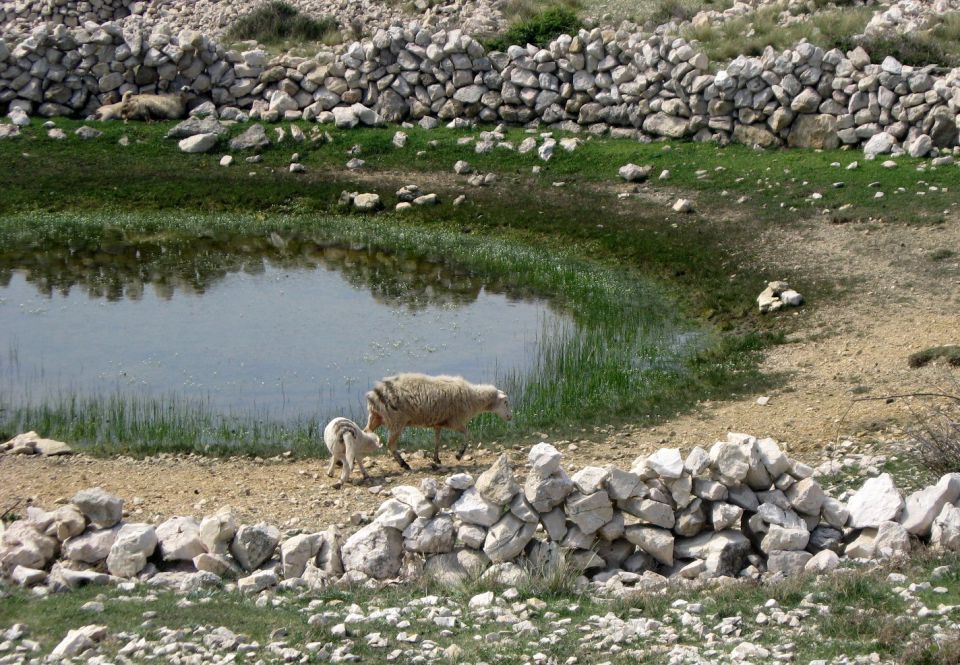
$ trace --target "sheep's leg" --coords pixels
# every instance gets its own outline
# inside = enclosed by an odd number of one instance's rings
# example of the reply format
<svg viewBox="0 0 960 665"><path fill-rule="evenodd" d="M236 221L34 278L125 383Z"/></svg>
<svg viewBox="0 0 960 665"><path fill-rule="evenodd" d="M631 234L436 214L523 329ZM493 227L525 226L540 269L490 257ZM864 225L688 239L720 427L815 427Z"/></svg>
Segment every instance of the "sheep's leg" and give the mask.
<svg viewBox="0 0 960 665"><path fill-rule="evenodd" d="M383 423L383 419L379 414L373 411L369 411L368 416L368 421L364 431L368 432L372 432Z"/></svg>
<svg viewBox="0 0 960 665"><path fill-rule="evenodd" d="M387 446L394 458L401 468L409 471L411 468L407 462L403 458L397 450L397 445L402 429L397 431L391 430L389 440L388 438Z"/></svg>
<svg viewBox="0 0 960 665"><path fill-rule="evenodd" d="M434 466L437 467L441 465L441 461L440 459L439 452L441 440L441 428L436 426L435 431L435 449L433 458Z"/></svg>
<svg viewBox="0 0 960 665"><path fill-rule="evenodd" d="M335 468L337 461L332 455L330 462L327 472L328 477L333 477Z"/></svg>
<svg viewBox="0 0 960 665"><path fill-rule="evenodd" d="M459 462L464 455L468 446L469 442L467 430L466 426L461 426L454 429L462 434L464 438L463 442L460 448L456 454L456 458Z"/></svg>

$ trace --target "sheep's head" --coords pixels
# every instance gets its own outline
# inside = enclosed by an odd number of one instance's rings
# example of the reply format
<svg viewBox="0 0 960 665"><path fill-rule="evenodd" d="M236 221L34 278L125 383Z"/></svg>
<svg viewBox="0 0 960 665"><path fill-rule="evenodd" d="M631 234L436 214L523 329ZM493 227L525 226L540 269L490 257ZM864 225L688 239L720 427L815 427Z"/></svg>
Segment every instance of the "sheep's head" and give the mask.
<svg viewBox="0 0 960 665"><path fill-rule="evenodd" d="M364 430L362 433L366 440L368 444L369 449L378 449L382 448L382 444L378 434L372 431L368 432Z"/></svg>
<svg viewBox="0 0 960 665"><path fill-rule="evenodd" d="M507 394L501 390L497 390L496 395L490 406L490 411L494 413L504 420L509 421L512 419L512 411Z"/></svg>

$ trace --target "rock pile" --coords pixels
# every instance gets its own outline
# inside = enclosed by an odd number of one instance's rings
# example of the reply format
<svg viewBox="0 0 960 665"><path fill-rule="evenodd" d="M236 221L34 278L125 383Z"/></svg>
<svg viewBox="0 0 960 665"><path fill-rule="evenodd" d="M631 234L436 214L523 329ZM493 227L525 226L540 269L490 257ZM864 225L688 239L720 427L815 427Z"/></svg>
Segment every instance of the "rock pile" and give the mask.
<svg viewBox="0 0 960 665"><path fill-rule="evenodd" d="M415 23L378 30L370 38L347 45L342 52L323 51L311 58L288 56L271 58L262 50L230 51L193 29L174 32L163 26L150 32L138 24L86 23L76 28L39 24L28 37L8 45L0 40L0 108L42 115L89 115L101 104L116 102L123 93L191 88L198 102L207 101L235 116L238 108L267 121L300 119L333 122L340 126L418 119L430 125L449 120L544 124L573 131L607 132L630 137L653 136L739 142L766 147L776 145L822 148L883 142L883 151L922 155L957 145L960 101L960 69L939 75L932 67L906 67L891 57L876 65L860 47L846 54L803 43L780 53L769 48L761 57L738 57L712 74L707 56L682 38L597 29L561 36L545 48L512 46L505 52L485 52L477 40L459 30L434 30Z"/></svg>
<svg viewBox="0 0 960 665"><path fill-rule="evenodd" d="M757 299L760 313L766 313L775 312L786 307L796 307L803 304L803 296L796 291L790 288L789 283L782 281L769 282L767 286Z"/></svg>
<svg viewBox="0 0 960 665"><path fill-rule="evenodd" d="M96 487L79 493L69 503L49 513L31 506L25 518L6 526L0 541L0 572L11 582L25 586L44 584L56 591L91 583L119 583L130 578L183 590L221 584L222 577L237 578L237 588L253 593L274 586L349 584L428 574L450 583L475 575L508 585L520 583L531 572L565 565L610 590L661 585L670 577L689 579L735 576L757 578L833 569L842 557L869 559L908 554L913 536L942 549L960 550L960 474L946 474L937 484L902 498L888 473L868 480L846 505L823 492L810 467L787 457L773 440L732 433L706 450L697 446L684 458L678 449L664 449L636 460L628 472L614 467L585 467L570 477L561 466L561 454L547 442L534 446L529 453L529 471L523 483L516 479L505 455L476 479L462 472L440 481L426 478L419 487L396 486L368 524L345 539L336 528L286 537L270 524L239 525L229 508L206 518L174 517L158 525L123 522L122 500Z"/></svg>

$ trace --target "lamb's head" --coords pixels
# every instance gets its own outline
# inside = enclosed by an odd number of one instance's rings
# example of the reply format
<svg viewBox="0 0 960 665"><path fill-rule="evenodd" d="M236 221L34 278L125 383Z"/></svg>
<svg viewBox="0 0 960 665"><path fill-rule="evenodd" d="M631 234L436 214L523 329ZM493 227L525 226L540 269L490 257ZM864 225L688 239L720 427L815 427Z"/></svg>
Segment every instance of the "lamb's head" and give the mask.
<svg viewBox="0 0 960 665"><path fill-rule="evenodd" d="M503 390L498 390L490 405L489 410L504 420L509 421L512 419L512 411L507 394Z"/></svg>
<svg viewBox="0 0 960 665"><path fill-rule="evenodd" d="M364 450L368 452L382 448L382 444L378 434L374 432L361 431L361 435L363 439Z"/></svg>

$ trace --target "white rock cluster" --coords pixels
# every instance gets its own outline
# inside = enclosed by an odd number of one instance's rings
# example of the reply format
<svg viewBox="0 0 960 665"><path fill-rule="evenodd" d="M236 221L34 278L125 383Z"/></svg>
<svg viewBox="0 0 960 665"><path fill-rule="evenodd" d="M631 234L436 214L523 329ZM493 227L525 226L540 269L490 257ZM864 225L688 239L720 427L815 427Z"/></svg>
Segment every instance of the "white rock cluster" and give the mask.
<svg viewBox="0 0 960 665"><path fill-rule="evenodd" d="M614 590L663 584L667 578L700 579L722 576L759 578L833 569L842 557L872 559L908 554L913 537L945 550L960 551L960 473L944 475L937 484L903 498L888 473L867 480L846 505L827 495L813 476L814 469L785 455L774 440L733 433L707 450L696 447L684 458L678 449L667 448L637 459L628 472L614 467L585 467L570 477L561 466L561 453L547 442L530 449L528 476L519 482L505 455L476 479L463 473L413 486L395 486L370 523L344 539L336 528L282 538L279 529L266 523L239 525L229 509L204 518L174 517L156 526L122 521L122 500L98 488L85 490L51 513L30 506L26 517L6 527L0 540L0 573L20 586L45 584L54 591L91 583L118 583L131 578L184 591L222 583L222 578L236 578L240 591L253 592L276 586L347 584L428 574L451 583L477 575L508 585L518 584L531 572L567 563L597 584Z"/></svg>
<svg viewBox="0 0 960 665"><path fill-rule="evenodd" d="M873 16L867 25L864 31L866 35L889 34L909 34L931 27L931 24L947 13L960 11L960 0L897 0Z"/></svg>
<svg viewBox="0 0 960 665"><path fill-rule="evenodd" d="M191 88L197 103L210 100L217 109L249 109L249 116L270 121L299 119L333 122L342 126L417 119L433 127L439 121L544 124L574 131L610 132L623 136L656 136L820 148L873 143L871 151L924 155L957 145L960 104L960 72L908 67L889 57L875 65L860 47L846 54L803 43L780 53L769 48L761 57L738 57L712 74L707 56L684 39L597 28L559 37L545 48L512 46L505 52L486 52L476 39L459 30L438 30L416 23L377 30L372 37L351 43L340 52L323 51L311 58L288 56L272 58L260 50L230 51L195 29L172 30L166 25L149 30L139 23L86 23L74 29L42 22L25 38L0 45L0 108L45 116L89 114L102 104L116 102L123 93Z"/></svg>

